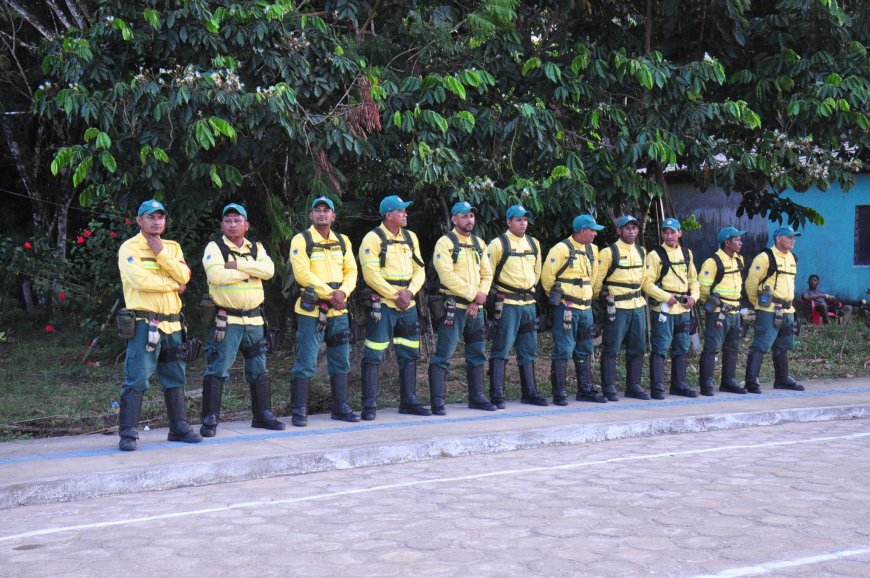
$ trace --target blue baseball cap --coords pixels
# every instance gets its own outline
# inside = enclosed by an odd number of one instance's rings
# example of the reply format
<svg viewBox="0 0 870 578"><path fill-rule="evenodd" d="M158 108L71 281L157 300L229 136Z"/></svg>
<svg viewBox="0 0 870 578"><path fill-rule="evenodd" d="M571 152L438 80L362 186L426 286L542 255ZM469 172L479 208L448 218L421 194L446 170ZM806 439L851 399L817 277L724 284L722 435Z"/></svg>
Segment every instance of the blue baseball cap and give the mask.
<svg viewBox="0 0 870 578"><path fill-rule="evenodd" d="M639 222L634 216L630 215L624 215L619 218L616 225L617 228L621 228L625 226L631 222L634 222L639 228Z"/></svg>
<svg viewBox="0 0 870 578"><path fill-rule="evenodd" d="M661 224L661 229L663 230L667 228L673 229L675 231L681 231L681 225L679 221L675 218L668 218L663 220Z"/></svg>
<svg viewBox="0 0 870 578"><path fill-rule="evenodd" d="M163 212L165 215L167 212L162 203L154 199L149 199L151 200L144 201L139 207L137 214L137 216L141 216L151 214L158 211Z"/></svg>
<svg viewBox="0 0 870 578"><path fill-rule="evenodd" d="M469 202L465 201L461 201L454 204L451 210L451 215L464 214L476 210L476 207L472 206Z"/></svg>
<svg viewBox="0 0 870 578"><path fill-rule="evenodd" d="M796 232L790 227L779 227L774 231L772 236L774 239L779 236L787 236L794 237L801 236L801 234Z"/></svg>
<svg viewBox="0 0 870 578"><path fill-rule="evenodd" d="M597 224L595 220L591 215L585 214L581 214L574 218L572 225L573 231L577 232L584 229L592 229L599 232L605 228L601 225Z"/></svg>
<svg viewBox="0 0 870 578"><path fill-rule="evenodd" d="M325 196L321 196L314 199L311 204L311 211L319 204L323 203L327 205L331 211L335 211L335 207L332 200Z"/></svg>
<svg viewBox="0 0 870 578"><path fill-rule="evenodd" d="M508 220L519 217L531 215L531 212L527 209L521 204L517 204L512 206L507 209L506 216Z"/></svg>
<svg viewBox="0 0 870 578"><path fill-rule="evenodd" d="M380 213L382 216L391 211L405 209L413 204L413 201L404 202L399 196L393 195L383 199L380 204Z"/></svg>
<svg viewBox="0 0 870 578"><path fill-rule="evenodd" d="M748 233L745 231L741 231L736 228L732 226L727 226L729 227L722 228L717 235L717 243L720 245L730 238L737 237L742 237Z"/></svg>
<svg viewBox="0 0 870 578"><path fill-rule="evenodd" d="M239 204L235 203L229 203L223 208L222 212L222 216L226 215L229 212L236 212L247 220L247 213L244 207Z"/></svg>

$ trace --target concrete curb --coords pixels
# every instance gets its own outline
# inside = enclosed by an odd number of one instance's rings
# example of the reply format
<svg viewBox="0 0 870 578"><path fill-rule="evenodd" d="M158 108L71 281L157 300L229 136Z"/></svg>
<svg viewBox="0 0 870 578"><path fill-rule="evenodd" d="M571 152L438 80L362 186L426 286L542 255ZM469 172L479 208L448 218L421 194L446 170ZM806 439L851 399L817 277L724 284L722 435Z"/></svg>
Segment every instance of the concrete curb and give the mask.
<svg viewBox="0 0 870 578"><path fill-rule="evenodd" d="M0 487L0 509L77 500L145 491L162 490L353 468L386 465L448 457L495 453L559 445L574 445L622 439L723 430L772 425L853 419L870 417L870 404L784 409L633 420L605 423L563 425L518 431L442 436L425 440L373 444L323 450L187 463L143 467L131 471L90 473L10 484Z"/></svg>

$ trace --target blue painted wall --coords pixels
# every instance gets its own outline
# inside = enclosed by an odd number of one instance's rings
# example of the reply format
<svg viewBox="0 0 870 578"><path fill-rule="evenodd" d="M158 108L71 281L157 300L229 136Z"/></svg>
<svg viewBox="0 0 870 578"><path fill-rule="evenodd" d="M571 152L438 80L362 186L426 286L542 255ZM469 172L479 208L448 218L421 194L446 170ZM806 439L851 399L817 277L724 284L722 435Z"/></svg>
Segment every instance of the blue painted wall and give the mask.
<svg viewBox="0 0 870 578"><path fill-rule="evenodd" d="M794 250L799 259L799 276L797 286L804 289L808 275L815 273L821 277L820 287L825 291L847 299L861 299L870 285L870 265L859 266L855 264L856 211L857 205L870 205L870 173L857 176L855 187L844 193L839 185L833 184L827 192L811 189L805 192L788 192L784 194L799 204L811 207L823 215L825 223L820 226L809 224L802 230ZM772 233L778 225L772 222L768 227L768 233ZM863 223L864 231L870 234L870 223Z"/></svg>
<svg viewBox="0 0 870 578"><path fill-rule="evenodd" d="M799 204L811 207L824 216L825 224L820 226L808 224L797 240L795 252L799 259L798 279L796 285L798 293L806 287L806 279L812 272L820 276L822 290L850 300L862 299L870 283L870 266L855 266L856 209L857 205L870 205L870 174L857 175L855 187L844 193L838 185L833 185L826 191L811 189L803 193L792 191L784 194ZM723 190L711 190L701 193L690 184L672 183L669 187L678 219L694 214L702 226L701 230L686 231L683 238L685 245L692 249L698 266L718 248L715 242L716 233L724 226L732 225L747 231L742 252L748 263L760 250L771 245L770 235L780 224L758 217L752 219L736 217L736 210L740 200L740 194L726 195ZM870 222L863 225L870 231Z"/></svg>

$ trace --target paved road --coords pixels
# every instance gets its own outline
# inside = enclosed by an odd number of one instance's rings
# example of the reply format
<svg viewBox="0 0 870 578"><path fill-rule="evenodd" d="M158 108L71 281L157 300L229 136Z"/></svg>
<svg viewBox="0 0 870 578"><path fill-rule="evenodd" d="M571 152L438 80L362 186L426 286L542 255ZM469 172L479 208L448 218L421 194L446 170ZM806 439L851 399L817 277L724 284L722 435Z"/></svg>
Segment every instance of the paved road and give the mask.
<svg viewBox="0 0 870 578"><path fill-rule="evenodd" d="M0 573L4 576L176 576L181 575L342 576L738 576L764 574L779 576L870 576L870 420L853 420L665 436L410 463L27 507L3 511L0 533Z"/></svg>

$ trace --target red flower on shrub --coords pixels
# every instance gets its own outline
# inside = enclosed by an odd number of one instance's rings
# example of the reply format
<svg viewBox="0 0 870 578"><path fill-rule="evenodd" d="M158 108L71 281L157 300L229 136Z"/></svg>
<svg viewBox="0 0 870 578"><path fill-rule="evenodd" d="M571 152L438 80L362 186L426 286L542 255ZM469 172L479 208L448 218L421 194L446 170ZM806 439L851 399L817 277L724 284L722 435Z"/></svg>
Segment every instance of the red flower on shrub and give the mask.
<svg viewBox="0 0 870 578"><path fill-rule="evenodd" d="M53 325L49 324L48 324L46 325L45 326L45 332L47 333L51 333L55 331L55 327Z"/></svg>
<svg viewBox="0 0 870 578"><path fill-rule="evenodd" d="M90 230L86 229L83 232L83 236L86 238L90 238L92 234L92 233Z"/></svg>
<svg viewBox="0 0 870 578"><path fill-rule="evenodd" d="M29 241L25 241L24 245L24 249L28 250L32 249L32 245Z"/></svg>
<svg viewBox="0 0 870 578"><path fill-rule="evenodd" d="M109 234L110 237L114 239L116 239L120 236L114 231L110 231Z"/></svg>
<svg viewBox="0 0 870 578"><path fill-rule="evenodd" d="M82 236L77 236L76 240L78 245L84 244L85 242L85 238Z"/></svg>
<svg viewBox="0 0 870 578"><path fill-rule="evenodd" d="M62 301L66 299L66 295L65 292L60 292L58 295L58 299Z"/></svg>
<svg viewBox="0 0 870 578"><path fill-rule="evenodd" d="M124 219L124 224L127 225L131 225L135 222L134 221L133 219L128 217Z"/></svg>

